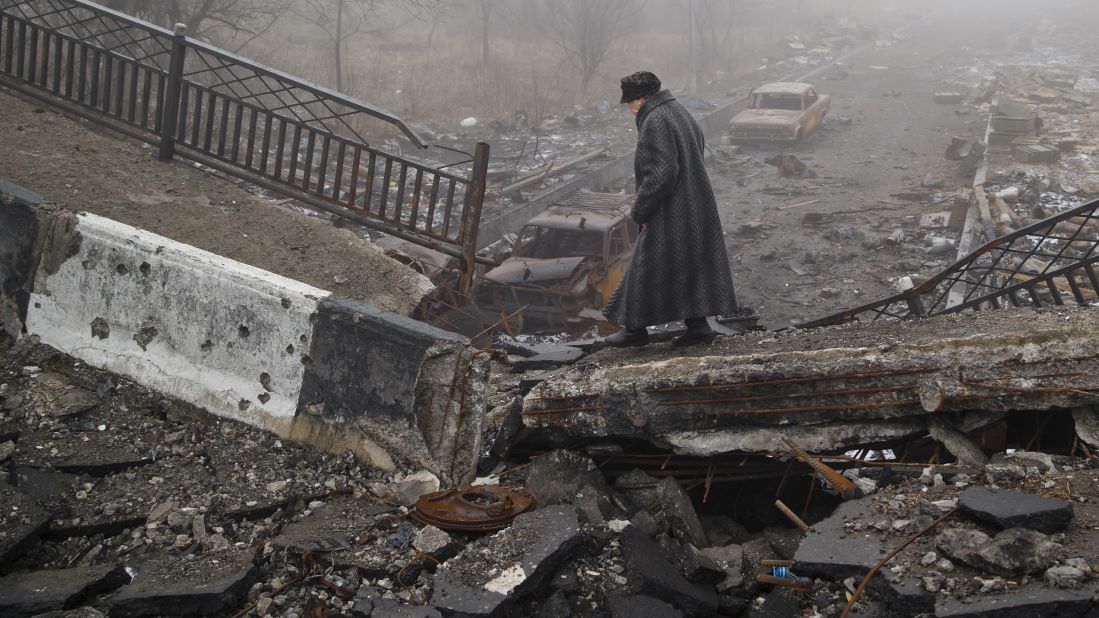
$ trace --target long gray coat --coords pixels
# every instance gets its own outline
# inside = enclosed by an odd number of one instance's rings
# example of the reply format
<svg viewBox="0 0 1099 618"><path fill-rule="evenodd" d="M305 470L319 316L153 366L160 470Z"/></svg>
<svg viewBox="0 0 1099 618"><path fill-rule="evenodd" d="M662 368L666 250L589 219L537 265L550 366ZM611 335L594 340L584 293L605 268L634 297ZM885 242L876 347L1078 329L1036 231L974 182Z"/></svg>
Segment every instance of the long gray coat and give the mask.
<svg viewBox="0 0 1099 618"><path fill-rule="evenodd" d="M634 328L690 318L735 314L737 306L722 229L713 192L704 164L704 139L701 129L684 107L666 90L648 97L637 115L638 141L635 157L636 200L630 216L645 227L638 239L624 280L603 311L608 320Z"/></svg>

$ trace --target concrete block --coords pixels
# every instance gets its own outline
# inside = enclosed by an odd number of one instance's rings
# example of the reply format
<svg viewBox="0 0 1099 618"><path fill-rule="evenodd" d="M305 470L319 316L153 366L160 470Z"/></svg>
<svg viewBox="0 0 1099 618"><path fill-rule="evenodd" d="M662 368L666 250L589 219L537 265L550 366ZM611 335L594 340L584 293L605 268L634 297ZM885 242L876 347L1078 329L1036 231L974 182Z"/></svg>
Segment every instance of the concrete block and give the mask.
<svg viewBox="0 0 1099 618"><path fill-rule="evenodd" d="M26 330L41 337L42 342L94 365L131 378L140 383L223 416L273 429L295 417L312 331L310 319L326 292L102 217L88 214L59 216L66 226L53 225L54 238L41 248L43 258L36 277ZM78 248L66 258L51 249L57 243Z"/></svg>
<svg viewBox="0 0 1099 618"><path fill-rule="evenodd" d="M850 521L869 522L878 514L872 498L844 502L828 517L812 526L795 553L793 569L798 575L810 577L822 577L837 581L847 577L861 577L887 553L886 543L878 533L868 529L855 533L848 533L846 525Z"/></svg>
<svg viewBox="0 0 1099 618"><path fill-rule="evenodd" d="M38 197L13 197L0 186L4 201L0 208L0 315L6 331L38 335L42 342L92 365L125 376L160 393L336 454L351 450L360 460L387 471L428 469L449 485L473 480L479 452L489 357L471 348L466 338L379 309L95 215L70 213L37 203Z"/></svg>
<svg viewBox="0 0 1099 618"><path fill-rule="evenodd" d="M355 435L370 437L372 454L388 468L426 469L436 474L445 484L459 484L474 479L480 447L488 371L488 355L470 348L468 339L412 319L387 312L350 300L331 297L319 302L308 363L301 385L300 398L302 407L312 412L310 420L355 429ZM312 430L311 423L299 418L300 429Z"/></svg>

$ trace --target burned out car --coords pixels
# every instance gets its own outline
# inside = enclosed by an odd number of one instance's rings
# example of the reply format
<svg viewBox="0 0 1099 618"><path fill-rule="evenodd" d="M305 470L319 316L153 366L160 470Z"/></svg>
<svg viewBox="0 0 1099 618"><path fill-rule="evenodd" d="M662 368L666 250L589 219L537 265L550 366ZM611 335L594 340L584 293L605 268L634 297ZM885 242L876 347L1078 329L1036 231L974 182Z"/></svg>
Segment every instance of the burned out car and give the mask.
<svg viewBox="0 0 1099 618"><path fill-rule="evenodd" d="M625 274L639 229L628 216L633 197L621 194L608 194L580 191L560 201L529 221L520 231L511 256L481 277L477 292L477 303L482 309L503 311L506 315L517 314L522 316L524 325L557 325L577 319L585 309L593 310L602 307L614 293Z"/></svg>
<svg viewBox="0 0 1099 618"><path fill-rule="evenodd" d="M808 138L822 122L830 107L831 96L818 94L811 84L796 82L777 82L764 85L752 91L750 98L750 107L742 111L731 120L729 125L731 140L740 143L796 143Z"/></svg>

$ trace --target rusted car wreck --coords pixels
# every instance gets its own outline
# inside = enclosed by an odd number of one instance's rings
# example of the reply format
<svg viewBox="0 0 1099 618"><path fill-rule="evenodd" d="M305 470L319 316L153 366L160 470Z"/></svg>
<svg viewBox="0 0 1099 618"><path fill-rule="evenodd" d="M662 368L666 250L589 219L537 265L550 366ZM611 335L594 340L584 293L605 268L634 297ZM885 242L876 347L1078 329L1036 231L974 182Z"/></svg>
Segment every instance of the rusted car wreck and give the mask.
<svg viewBox="0 0 1099 618"><path fill-rule="evenodd" d="M733 141L739 143L796 143L808 138L821 123L830 108L831 99L830 95L820 95L811 84L797 82L775 82L760 87L751 92L750 107L736 115L730 122L730 136Z"/></svg>
<svg viewBox="0 0 1099 618"><path fill-rule="evenodd" d="M582 191L571 195L530 220L521 230L512 255L482 277L478 285L477 302L482 309L501 310L507 315L522 316L523 325L560 325L569 319L578 320L583 309L598 309L605 304L622 280L638 233L638 228L627 216L633 196Z"/></svg>

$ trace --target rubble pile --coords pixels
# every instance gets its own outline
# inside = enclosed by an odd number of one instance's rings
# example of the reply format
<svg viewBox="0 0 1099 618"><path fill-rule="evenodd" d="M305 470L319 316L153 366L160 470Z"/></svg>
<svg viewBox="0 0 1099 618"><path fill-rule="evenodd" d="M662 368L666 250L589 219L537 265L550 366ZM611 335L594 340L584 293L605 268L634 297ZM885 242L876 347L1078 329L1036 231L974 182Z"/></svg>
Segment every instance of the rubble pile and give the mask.
<svg viewBox="0 0 1099 618"><path fill-rule="evenodd" d="M798 575L818 579L812 602L821 615L836 615L871 568L880 567L869 580L868 593L857 602L864 615L988 616L1001 611L1007 615L1054 616L1085 615L1092 610L1097 586L1093 565L1097 563L1095 495L1091 487L1099 478L1094 461L1017 450L996 455L984 471L953 467L925 469L921 475L898 479L866 497L845 503L830 516L812 526L793 558L793 568ZM887 553L913 537L915 541L884 563Z"/></svg>
<svg viewBox="0 0 1099 618"><path fill-rule="evenodd" d="M938 436L946 446L935 464L900 463L885 456L817 459L798 448L768 447L759 454L717 453L686 460L632 441L592 441L579 423L571 440L583 448L535 451L523 438L515 383L493 395L505 425L490 468L471 488L443 488L430 473L411 471L386 476L352 460L304 450L232 421L210 417L28 341L6 346L0 359L0 449L8 483L0 484L0 613L19 617L69 609L83 616L221 615L286 617L361 616L838 616L852 598L860 615L984 616L996 610L1028 615L1088 611L1099 586L1091 567L1099 561L1097 467L1083 443L1073 443L1072 456L991 447L984 463L951 463L947 454L972 444L961 424ZM860 348L889 337L889 349L928 347L957 328L973 329L983 322L960 315L922 333L852 327L730 338L726 345L752 345L766 335L778 356L833 340ZM417 514L443 495L467 504L463 518L484 514L485 528L456 516L425 525ZM535 496L536 504L500 519L509 506L492 501L518 495ZM1023 315L1036 333L1041 322L1063 323L1070 310ZM1095 413L1076 409L1082 439L1094 437ZM616 352L609 350L580 361L612 368ZM927 445L912 450L915 462L928 458Z"/></svg>
<svg viewBox="0 0 1099 618"><path fill-rule="evenodd" d="M1009 204L1010 212L999 221L998 232L1005 233L1050 215L1081 204L1099 194L1099 178L1091 162L1099 147L1099 137L1094 131L1097 111L1093 90L1081 80L1079 74L1066 69L1022 70L1005 67L993 79L983 81L974 98L989 115L989 173L985 186Z"/></svg>

